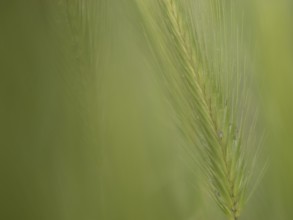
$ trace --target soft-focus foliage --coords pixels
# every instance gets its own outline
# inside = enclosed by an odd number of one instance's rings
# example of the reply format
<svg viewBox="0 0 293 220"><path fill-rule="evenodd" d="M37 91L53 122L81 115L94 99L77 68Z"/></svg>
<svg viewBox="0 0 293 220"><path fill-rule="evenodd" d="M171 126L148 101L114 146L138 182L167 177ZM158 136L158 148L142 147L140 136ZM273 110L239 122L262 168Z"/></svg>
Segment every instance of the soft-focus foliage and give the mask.
<svg viewBox="0 0 293 220"><path fill-rule="evenodd" d="M176 47L178 53L168 54L175 47L170 35L164 35L174 29L174 24L168 24L160 9L167 9L166 5L156 6L159 1L151 0L35 0L19 1L0 1L0 74L0 132L0 219L13 220L82 220L192 220L227 219L207 193L198 163L199 156L195 148L194 124L187 120L194 114L188 99L184 103L180 97L186 97L188 88L181 78L173 78L174 88L163 73L170 73L175 77L178 69L186 71L186 66L193 65L190 61L186 63L186 58L196 56L197 51L206 51L207 55L197 58L202 61L200 69L205 70L210 69L221 78L223 74L228 77L234 67L249 75L249 86L229 87L235 78L229 82L222 78L223 94L221 107L225 102L225 95L230 94L232 88L246 89L252 99L250 106L236 95L231 100L239 100L238 109L259 107L257 116L261 128L265 128L267 134L254 170L249 171L259 175L263 165L269 161L264 177L260 179L241 214L240 219L260 220L293 219L292 200L293 190L292 134L293 114L292 90L293 86L292 2L288 0L223 1L211 0L173 0L181 4L180 11L185 19L178 27L187 23L197 30L198 45L190 45L190 38L196 36L182 36L179 29L172 39L185 42L186 48ZM252 132L253 141L262 141L262 130L257 127L253 130L254 110L248 116L246 128ZM160 52L171 59L166 62L158 58L158 52L153 48L162 45ZM191 46L197 48L196 53L183 52ZM148 5L143 14L137 2ZM155 34L150 34L146 22L153 26ZM166 99L166 88L172 88L169 95ZM225 7L218 11L220 1ZM219 93L208 91L211 97ZM181 94L172 100L172 94ZM256 146L249 144L248 149ZM171 29L162 29L170 25ZM253 149L248 152L257 152Z"/></svg>

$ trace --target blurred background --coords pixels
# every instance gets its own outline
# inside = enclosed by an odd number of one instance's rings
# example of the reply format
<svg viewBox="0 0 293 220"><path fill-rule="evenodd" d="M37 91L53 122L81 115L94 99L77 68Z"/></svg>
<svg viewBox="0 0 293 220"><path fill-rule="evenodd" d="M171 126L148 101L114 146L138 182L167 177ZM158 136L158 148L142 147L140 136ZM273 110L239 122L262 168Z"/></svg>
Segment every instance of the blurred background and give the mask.
<svg viewBox="0 0 293 220"><path fill-rule="evenodd" d="M169 105L165 102L162 85L158 82L158 74L143 31L141 16L133 0L56 0L48 1L36 0L18 1L0 1L0 4L0 155L0 219L13 220L171 220L227 219L201 188L200 177L197 173L197 168L183 148L187 143L176 128ZM241 219L260 220L293 219L293 61L293 3L289 0L250 0L238 5L245 8L245 25L251 30L246 39L254 43L248 48L254 56L254 84L256 88L262 125L266 131L266 138L263 144L265 161L269 161L265 174L243 212Z"/></svg>

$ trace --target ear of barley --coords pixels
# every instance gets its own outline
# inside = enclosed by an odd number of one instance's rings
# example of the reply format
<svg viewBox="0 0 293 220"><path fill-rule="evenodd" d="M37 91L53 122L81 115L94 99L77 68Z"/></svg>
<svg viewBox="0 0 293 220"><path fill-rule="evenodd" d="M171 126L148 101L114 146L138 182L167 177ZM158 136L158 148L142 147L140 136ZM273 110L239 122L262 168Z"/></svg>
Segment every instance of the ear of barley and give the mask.
<svg viewBox="0 0 293 220"><path fill-rule="evenodd" d="M178 123L182 132L197 148L200 156L198 164L202 167L209 184L209 192L223 212L230 218L235 220L239 217L242 207L246 200L246 193L250 179L249 170L251 169L250 160L247 155L255 139L254 132L256 119L250 119L252 114L246 65L244 51L240 49L243 35L241 27L234 24L232 20L233 8L233 1L226 1L227 5L217 0L209 0L205 2L200 0L195 1L199 12L196 18L205 22L194 21L192 2L188 0L184 1L174 0L144 1L136 0L141 11L150 45L154 54L158 60L164 82L166 82L170 102L175 110L178 118Z"/></svg>

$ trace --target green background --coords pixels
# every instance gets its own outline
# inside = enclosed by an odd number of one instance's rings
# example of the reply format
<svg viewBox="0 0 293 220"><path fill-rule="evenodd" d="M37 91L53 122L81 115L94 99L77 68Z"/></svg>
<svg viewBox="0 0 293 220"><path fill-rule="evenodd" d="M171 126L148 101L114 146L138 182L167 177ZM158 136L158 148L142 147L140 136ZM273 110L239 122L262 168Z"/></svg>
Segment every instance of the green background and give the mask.
<svg viewBox="0 0 293 220"><path fill-rule="evenodd" d="M0 183L0 219L11 220L161 220L227 219L202 189L200 177L195 163L182 147L187 144L173 122L173 114L163 97L163 86L158 83L158 78L143 30L141 18L133 0L55 0L49 1L30 0L26 1L1 1L0 6ZM288 0L257 0L245 2L246 12L245 21L252 31L247 38L252 39L255 46L249 49L255 56L254 82L260 108L260 117L266 133L262 163L268 162L265 174L243 212L241 219L260 220L293 219L293 72L293 3Z"/></svg>

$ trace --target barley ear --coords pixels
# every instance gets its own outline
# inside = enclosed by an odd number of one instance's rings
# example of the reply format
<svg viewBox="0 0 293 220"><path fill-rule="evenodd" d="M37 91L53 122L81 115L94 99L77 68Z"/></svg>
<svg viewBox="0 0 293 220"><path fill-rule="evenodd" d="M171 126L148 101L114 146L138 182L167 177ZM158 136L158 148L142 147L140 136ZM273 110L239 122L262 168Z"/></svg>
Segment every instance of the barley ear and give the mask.
<svg viewBox="0 0 293 220"><path fill-rule="evenodd" d="M199 153L198 162L208 180L210 194L225 214L231 219L235 220L239 218L242 208L246 201L246 194L249 189L251 165L248 152L254 149L256 118L252 117L254 110L249 92L249 80L247 74L249 70L244 50L242 50L242 28L233 23L233 1L227 1L231 5L226 5L220 1L216 0L200 1L179 1L175 0L143 1L137 0L138 6L141 12L150 46L157 59L163 82L165 83L169 101L176 113L180 129L186 138L191 141Z"/></svg>

